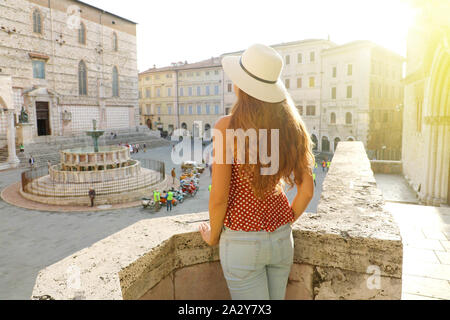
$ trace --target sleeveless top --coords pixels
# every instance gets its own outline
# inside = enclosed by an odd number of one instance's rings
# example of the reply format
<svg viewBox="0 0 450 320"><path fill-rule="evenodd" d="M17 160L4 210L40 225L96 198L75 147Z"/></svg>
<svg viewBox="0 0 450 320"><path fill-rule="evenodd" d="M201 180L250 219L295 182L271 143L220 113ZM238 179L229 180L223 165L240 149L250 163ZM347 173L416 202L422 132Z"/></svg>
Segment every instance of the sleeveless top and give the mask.
<svg viewBox="0 0 450 320"><path fill-rule="evenodd" d="M253 191L250 183L250 179L243 177L239 172L239 164L232 164L232 171L227 209L224 225L231 230L239 231L254 232L260 231L273 232L282 226L294 222L294 213L284 192L277 193L273 192L267 192L265 196L261 199L257 198Z"/></svg>

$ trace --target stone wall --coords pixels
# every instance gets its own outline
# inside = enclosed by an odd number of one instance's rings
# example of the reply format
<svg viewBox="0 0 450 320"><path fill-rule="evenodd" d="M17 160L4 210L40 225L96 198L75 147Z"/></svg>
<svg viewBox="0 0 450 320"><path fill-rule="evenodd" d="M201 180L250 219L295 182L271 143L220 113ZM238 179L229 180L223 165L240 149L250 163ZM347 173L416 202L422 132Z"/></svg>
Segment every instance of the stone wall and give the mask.
<svg viewBox="0 0 450 320"><path fill-rule="evenodd" d="M397 174L402 174L403 172L403 165L401 161L378 160L377 160L372 160L370 161L371 165L371 168L374 173Z"/></svg>
<svg viewBox="0 0 450 320"><path fill-rule="evenodd" d="M0 32L0 66L1 72L12 76L15 95L15 108L17 114L24 103L30 117L30 123L36 126L35 101L47 101L44 97L28 98L27 93L33 87L47 88L51 93L57 94L58 99L50 103L51 130L52 135L72 135L86 129L83 123L91 123L92 118L98 119L100 128L116 128L131 127L139 123L136 33L136 27L134 23L74 0L6 0L0 2L0 27L6 30L16 30L12 33ZM75 6L81 10L81 22L86 26L86 45L78 42L78 30L72 26L73 19L70 15L74 10ZM38 54L45 62L45 79L33 79L32 60L31 55ZM81 60L85 62L87 69L87 95L79 96L78 67ZM33 32L33 12L36 8L42 15L42 34ZM112 88L112 79L113 67L117 67L119 76L119 97L113 97ZM71 121L62 121L61 113L65 111L70 112L75 116ZM118 51L113 48L113 33L118 36ZM5 131L0 120L0 134Z"/></svg>
<svg viewBox="0 0 450 320"><path fill-rule="evenodd" d="M383 198L376 185L362 142L342 142L339 146L324 185L317 213L305 213L293 226L295 246L294 260L287 290L287 299L400 299L402 283L402 244L399 230L391 214L383 208ZM38 299L46 295L59 299L228 299L229 295L220 267L218 247L210 247L204 243L196 229L200 223L208 220L207 212L180 216L143 220L41 271L37 278L32 297Z"/></svg>

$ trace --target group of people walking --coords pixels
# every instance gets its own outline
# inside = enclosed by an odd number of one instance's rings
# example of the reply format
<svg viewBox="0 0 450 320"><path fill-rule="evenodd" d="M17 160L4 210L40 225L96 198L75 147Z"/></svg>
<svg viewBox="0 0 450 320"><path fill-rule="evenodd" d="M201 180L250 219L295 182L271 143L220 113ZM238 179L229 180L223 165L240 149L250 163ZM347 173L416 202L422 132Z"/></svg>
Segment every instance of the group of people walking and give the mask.
<svg viewBox="0 0 450 320"><path fill-rule="evenodd" d="M141 146L141 145L137 143L138 144L130 144L127 142L126 144L122 144L122 142L118 144L119 148L121 146L125 146L128 148L129 148L131 154L140 153L138 152L142 150L145 154L147 147L145 143Z"/></svg>

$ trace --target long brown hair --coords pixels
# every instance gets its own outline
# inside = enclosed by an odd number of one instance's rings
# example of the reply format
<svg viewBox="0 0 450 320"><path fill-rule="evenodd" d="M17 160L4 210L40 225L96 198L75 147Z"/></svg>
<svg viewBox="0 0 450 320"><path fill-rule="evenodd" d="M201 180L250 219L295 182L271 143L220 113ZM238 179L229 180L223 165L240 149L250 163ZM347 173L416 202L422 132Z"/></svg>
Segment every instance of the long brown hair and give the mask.
<svg viewBox="0 0 450 320"><path fill-rule="evenodd" d="M267 166L261 164L259 156L259 148L257 163L252 165L247 161L241 165L241 174L249 174L253 191L256 196L260 198L264 197L267 193L275 190L280 191L284 182L292 187L296 184L301 184L303 175L306 172L312 175L312 171L314 160L314 156L312 152L312 142L306 127L290 97L279 103L270 103L259 100L247 94L239 89L237 101L232 109L229 129L241 129L245 131L249 129L257 129L258 139L259 142L259 129L265 129L269 131L273 129L279 129L279 170L273 175L260 175L260 169ZM270 153L271 148L270 133L268 135L267 149ZM246 159L247 159L249 147L247 138L246 145ZM235 158L236 156L236 144L235 146Z"/></svg>

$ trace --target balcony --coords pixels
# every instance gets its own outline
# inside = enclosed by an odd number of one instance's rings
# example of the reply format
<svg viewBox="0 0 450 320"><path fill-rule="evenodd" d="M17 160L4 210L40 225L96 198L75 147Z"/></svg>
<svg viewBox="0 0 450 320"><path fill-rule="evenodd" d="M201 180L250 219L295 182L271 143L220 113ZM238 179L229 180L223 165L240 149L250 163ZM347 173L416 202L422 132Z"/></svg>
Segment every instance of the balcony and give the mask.
<svg viewBox="0 0 450 320"><path fill-rule="evenodd" d="M341 142L338 146L328 175L324 183L321 199L316 213L305 213L293 227L295 254L286 295L286 299L400 299L402 288L402 271L403 249L400 233L391 213L385 209L381 192L377 189L371 166L361 142ZM199 223L208 220L208 212L180 216L143 220L40 271L32 295L32 299L48 298L61 299L204 299L209 300L230 298L220 265L218 248L206 246L197 230Z"/></svg>

